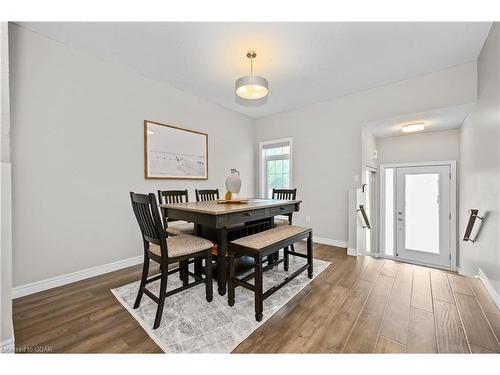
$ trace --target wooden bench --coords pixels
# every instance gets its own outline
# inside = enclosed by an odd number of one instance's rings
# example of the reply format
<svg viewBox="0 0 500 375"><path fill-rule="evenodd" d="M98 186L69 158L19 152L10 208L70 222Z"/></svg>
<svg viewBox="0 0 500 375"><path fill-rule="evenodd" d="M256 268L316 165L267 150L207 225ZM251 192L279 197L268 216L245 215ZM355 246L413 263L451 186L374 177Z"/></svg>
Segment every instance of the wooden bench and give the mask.
<svg viewBox="0 0 500 375"><path fill-rule="evenodd" d="M229 247L229 269L228 292L228 300L229 306L233 306L235 302L235 286L241 286L254 292L255 294L255 316L257 321L261 321L263 316L263 301L307 269L309 278L312 279L313 275L313 260L312 229L291 225L277 227L232 241ZM288 276L279 284L272 287L263 293L263 271L273 267L283 262L285 271L289 270L289 255L307 258L307 264L301 267ZM254 272L248 274L241 278L235 277L235 256L249 256L255 260ZM307 239L307 255L292 251L288 248L293 244L303 239ZM273 262L269 262L267 266L263 267L264 260L270 255L278 253L280 249L284 249L284 257ZM253 285L247 282L252 278L256 279Z"/></svg>

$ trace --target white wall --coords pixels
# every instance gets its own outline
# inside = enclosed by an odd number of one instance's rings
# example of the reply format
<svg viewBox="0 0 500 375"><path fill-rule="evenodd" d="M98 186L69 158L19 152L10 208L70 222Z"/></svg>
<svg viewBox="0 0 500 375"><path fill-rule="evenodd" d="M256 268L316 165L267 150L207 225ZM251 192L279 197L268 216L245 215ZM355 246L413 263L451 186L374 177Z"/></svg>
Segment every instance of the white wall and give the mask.
<svg viewBox="0 0 500 375"><path fill-rule="evenodd" d="M254 129L252 120L162 83L145 78L131 70L102 61L15 25L11 34L12 170L13 176L13 270L15 287L88 268L142 255L142 244L138 228L130 206L128 191L154 192L158 189L188 188L194 201L194 188L218 187L224 190L224 181L231 167L240 170L243 182L241 195L252 196L254 191ZM143 176L143 122L144 118L207 132L209 136L209 181L165 180L145 180Z"/></svg>
<svg viewBox="0 0 500 375"><path fill-rule="evenodd" d="M411 113L416 113L446 107L475 102L476 98L476 63L474 62L412 79L300 108L260 119L256 121L256 142L278 138L293 137L294 146L293 165L293 183L298 189L298 198L305 202L297 216L297 224L305 224L305 215L311 216L311 223L316 236L347 242L347 218L348 188L354 185L353 176L361 172L362 156L361 131L363 124L375 120Z"/></svg>
<svg viewBox="0 0 500 375"><path fill-rule="evenodd" d="M420 162L454 160L458 162L459 156L460 130L452 130L406 135L384 138L377 138L376 146L378 154L378 164L405 163Z"/></svg>
<svg viewBox="0 0 500 375"><path fill-rule="evenodd" d="M462 237L468 218L468 211L473 208L477 208L483 213L487 211L487 215L476 243L460 241L459 266L462 272L468 275L476 275L479 268L484 272L500 296L500 219L499 215L500 203L500 53L500 23L494 23L489 36L481 52L478 62L478 103L475 109L468 117L461 128L460 197L460 233Z"/></svg>
<svg viewBox="0 0 500 375"><path fill-rule="evenodd" d="M0 26L0 98L1 106L0 113L1 117L0 129L0 217L0 352L5 351L12 351L14 344L14 340L12 316L12 240L11 213L11 176L9 136L10 124L9 81L8 40L8 23L2 22Z"/></svg>
<svg viewBox="0 0 500 375"><path fill-rule="evenodd" d="M370 130L363 126L362 133L362 168L364 169L365 167L378 168L378 162L377 164L378 159L375 155L377 151L377 139ZM363 184L367 182L363 180Z"/></svg>

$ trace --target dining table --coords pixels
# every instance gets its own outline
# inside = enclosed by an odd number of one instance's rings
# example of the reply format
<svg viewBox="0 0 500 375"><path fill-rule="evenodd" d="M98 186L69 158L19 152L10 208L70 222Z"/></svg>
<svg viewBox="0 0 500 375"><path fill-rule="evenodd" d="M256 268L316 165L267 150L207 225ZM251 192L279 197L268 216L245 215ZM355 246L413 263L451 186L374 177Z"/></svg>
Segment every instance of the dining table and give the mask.
<svg viewBox="0 0 500 375"><path fill-rule="evenodd" d="M229 246L228 235L233 227L249 225L252 223L268 221L272 227L275 216L286 215L299 211L301 200L285 200L252 198L238 203L229 203L225 201L209 201L174 203L159 204L164 209L165 215L170 219L181 220L194 223L196 235L210 240L217 245L216 265L217 271L218 291L220 295L225 295L227 286L226 254Z"/></svg>

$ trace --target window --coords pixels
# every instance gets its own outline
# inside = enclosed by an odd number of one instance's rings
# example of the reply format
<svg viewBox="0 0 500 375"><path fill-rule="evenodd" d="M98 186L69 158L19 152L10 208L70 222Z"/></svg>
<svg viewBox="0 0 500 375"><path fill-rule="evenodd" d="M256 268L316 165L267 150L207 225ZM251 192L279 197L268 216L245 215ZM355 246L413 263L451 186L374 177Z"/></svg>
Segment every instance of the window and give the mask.
<svg viewBox="0 0 500 375"><path fill-rule="evenodd" d="M282 140L263 142L260 145L261 171L261 192L263 197L268 198L272 198L272 192L273 188L291 188L291 162L292 142L291 138L290 139Z"/></svg>

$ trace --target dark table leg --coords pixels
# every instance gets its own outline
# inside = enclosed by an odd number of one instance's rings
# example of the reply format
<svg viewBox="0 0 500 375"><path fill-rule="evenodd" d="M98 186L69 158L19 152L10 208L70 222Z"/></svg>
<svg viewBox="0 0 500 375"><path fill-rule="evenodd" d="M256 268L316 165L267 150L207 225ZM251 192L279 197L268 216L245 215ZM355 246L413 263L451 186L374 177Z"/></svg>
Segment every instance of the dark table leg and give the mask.
<svg viewBox="0 0 500 375"><path fill-rule="evenodd" d="M226 293L227 278L226 271L226 257L225 257L227 250L228 245L227 238L227 228L220 228L218 234L218 254L217 258L218 286L218 291L220 295L225 295Z"/></svg>
<svg viewBox="0 0 500 375"><path fill-rule="evenodd" d="M194 272L197 276L201 276L203 271L203 267L202 262L203 258L201 257L197 257L199 258L195 258L194 263ZM201 225L197 224L194 224L194 227L196 236L201 237Z"/></svg>

